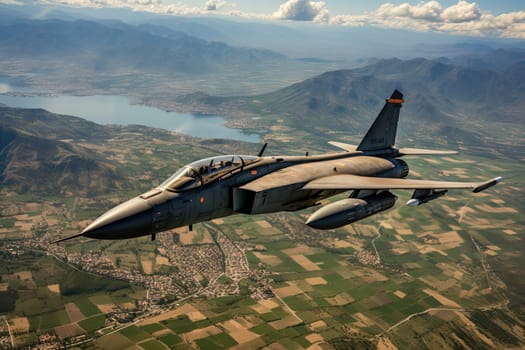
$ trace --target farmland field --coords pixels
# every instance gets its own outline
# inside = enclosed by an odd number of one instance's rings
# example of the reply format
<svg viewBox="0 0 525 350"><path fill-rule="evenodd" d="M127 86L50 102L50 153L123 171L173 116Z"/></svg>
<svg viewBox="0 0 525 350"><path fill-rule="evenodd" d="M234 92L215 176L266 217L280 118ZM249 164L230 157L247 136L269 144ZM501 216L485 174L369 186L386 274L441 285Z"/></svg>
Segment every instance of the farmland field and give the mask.
<svg viewBox="0 0 525 350"><path fill-rule="evenodd" d="M524 221L520 214L524 209L521 199L523 164L504 157L495 165L491 159L478 152L441 158L420 157L407 159L417 178L440 178L459 181L467 174L478 181L502 174L507 180L487 193L475 194L452 191L446 196L416 209L402 205L411 197L408 191L396 191L399 200L393 209L336 230L316 231L303 224L315 208L293 213L228 217L209 223L159 234L155 241L145 238L122 241L99 241L82 239L59 246L47 244L50 238L75 232L82 225L78 222L148 188L152 182L172 171L173 164L160 169L158 174L149 170L161 163L166 156L182 162L179 155L192 149L196 158L218 152L212 144L205 147L197 143L190 147L172 135L156 134L153 143L141 142L141 130L135 130L128 135L116 136L121 149L83 141L86 147L101 149L122 161L121 166L135 176L143 174L136 192L128 189L92 198L53 198L36 204L30 197L7 196L0 209L17 213L1 219L3 240L0 292L10 310L5 313L9 325L19 324L14 339L21 346L43 333L56 334L61 340L86 336L88 345L105 349L140 347L150 349L199 347L208 349L229 347L342 348L349 345L375 349L379 344L416 349L433 342L445 348L468 346L472 348L517 347L524 345L523 295L522 270ZM37 233L24 228L40 223L39 207L48 214L49 233ZM33 237L14 249L12 243L21 234ZM249 268L237 265L235 261L246 261ZM23 318L27 319L30 328L20 326ZM286 153L287 148L281 145L275 152ZM230 245L219 245L218 236ZM344 193L330 201L347 197Z"/></svg>

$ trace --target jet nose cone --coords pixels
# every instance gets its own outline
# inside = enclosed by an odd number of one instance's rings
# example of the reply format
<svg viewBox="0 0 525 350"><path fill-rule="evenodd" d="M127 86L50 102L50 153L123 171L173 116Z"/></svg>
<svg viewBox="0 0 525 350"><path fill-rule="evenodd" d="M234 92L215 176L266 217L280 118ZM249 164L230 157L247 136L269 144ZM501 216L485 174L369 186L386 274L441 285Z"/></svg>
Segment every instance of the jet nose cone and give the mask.
<svg viewBox="0 0 525 350"><path fill-rule="evenodd" d="M82 234L87 237L102 239L115 239L132 238L147 235L151 232L152 218L151 206L144 200L138 197L127 201L119 205L108 211L99 217L83 230Z"/></svg>

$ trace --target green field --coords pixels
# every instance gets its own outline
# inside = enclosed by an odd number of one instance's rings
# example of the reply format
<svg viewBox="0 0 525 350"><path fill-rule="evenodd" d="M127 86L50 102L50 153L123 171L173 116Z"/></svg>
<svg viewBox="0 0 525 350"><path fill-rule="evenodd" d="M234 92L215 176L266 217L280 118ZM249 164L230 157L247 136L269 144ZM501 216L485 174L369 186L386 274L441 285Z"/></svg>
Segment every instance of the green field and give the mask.
<svg viewBox="0 0 525 350"><path fill-rule="evenodd" d="M195 340L198 346L203 349L221 349L228 348L237 344L234 339L233 339L228 335L224 333L221 333L216 335L202 339Z"/></svg>
<svg viewBox="0 0 525 350"><path fill-rule="evenodd" d="M81 327L89 333L91 333L96 330L103 327L105 323L106 318L105 315L97 315L78 322L79 326Z"/></svg>
<svg viewBox="0 0 525 350"><path fill-rule="evenodd" d="M182 342L182 340L179 336L172 334L167 334L167 335L159 337L158 339L169 347L171 347Z"/></svg>
<svg viewBox="0 0 525 350"><path fill-rule="evenodd" d="M142 326L139 328L151 334L161 330L167 329L158 323L153 323L155 324L144 325L146 326Z"/></svg>
<svg viewBox="0 0 525 350"><path fill-rule="evenodd" d="M45 315L30 317L31 328L36 331L48 330L58 326L66 324L70 322L70 320L65 310L61 310L53 312L47 313Z"/></svg>
<svg viewBox="0 0 525 350"><path fill-rule="evenodd" d="M120 333L131 340L132 342L136 343L149 338L152 336L147 332L133 325L132 325L121 330Z"/></svg>
<svg viewBox="0 0 525 350"><path fill-rule="evenodd" d="M140 343L140 345L141 347L147 350L162 350L167 348L161 343L155 340L150 340Z"/></svg>
<svg viewBox="0 0 525 350"><path fill-rule="evenodd" d="M101 312L90 300L86 298L82 298L76 302L76 306L77 305L84 316L88 317L99 314Z"/></svg>
<svg viewBox="0 0 525 350"><path fill-rule="evenodd" d="M207 319L194 322L187 314L144 326L132 325L100 338L96 330L106 326L109 315L103 315L96 305L140 305L147 292L140 285L77 271L70 266L40 252L30 250L18 256L0 250L2 283L7 283L14 310L6 313L7 319L28 317L30 331L19 336L21 345L25 336L31 342L43 331L53 332L55 327L72 323L63 305L74 302L85 317L77 324L98 339L92 345L107 349L126 349L137 345L146 349L199 347L205 349L218 349L237 345L236 335L224 325L230 320L252 333L244 334L252 343L239 344L261 348L276 342L286 348L307 348L312 338L327 348L377 348L378 339L382 334L399 349L419 349L431 344L445 349L463 346L455 337L471 348L491 348L482 340L485 335L499 348L517 348L525 344L523 314L525 302L522 274L524 245L522 213L525 209L519 190L525 186L522 177L525 165L503 156L497 162L475 149L466 149L459 155L437 158L414 157L407 160L416 178L463 180L463 176L483 180L501 174L505 181L484 195L450 191L447 196L416 208L403 206L412 193L397 190L398 202L393 209L337 230L317 231L304 226L304 220L316 209L308 209L302 212L252 216L231 216L212 226L241 246L252 247L245 252L251 271L263 270L271 288L284 294L281 298L270 298L277 305L267 310L251 294L250 289L262 282L251 276L240 281L240 294L212 298L197 296L189 300ZM135 188L116 190L114 194L91 198L52 198L46 208L66 208L49 216L63 221L49 229L57 232L74 231L76 222L150 188L152 183L169 174L179 165L219 151L214 144L178 144L166 136L156 135L163 142L152 146L138 141L136 133L121 138L122 150L113 150L124 159L119 165L132 177L142 177L134 183ZM83 254L100 253L119 269L144 275L143 258L151 259L154 278L173 278L173 285L182 285L190 278L182 273L190 262L182 260L171 266L159 264L179 245L161 240L177 233L169 233L153 242L147 238L118 241L79 240L64 245L69 253ZM217 326L222 333L205 337L188 344L184 334L210 326ZM325 136L317 135L306 140L311 148L327 151ZM6 203L25 203L35 199L28 197L14 196L6 199ZM0 225L15 231L15 218L0 218ZM302 266L292 256L303 256L317 267ZM289 145L277 142L273 150L276 154L288 151ZM234 279L224 274L216 283L227 287ZM12 275L30 270L33 276L26 280ZM205 229L195 226L197 241L204 236ZM2 243L9 242L21 232L12 231ZM52 292L47 286L59 285L60 293ZM140 315L140 308L129 312L131 318ZM304 249L304 253L288 253L288 249ZM292 132L292 137L298 138L303 131ZM450 311L430 312L434 307ZM175 161L164 165L166 157ZM184 247L190 251L201 246ZM211 282L210 276L201 276Z"/></svg>
<svg viewBox="0 0 525 350"><path fill-rule="evenodd" d="M187 332L197 328L197 327L194 322L191 321L188 317L184 315L179 317L175 319L171 319L167 321L163 321L162 324L176 333L179 334Z"/></svg>

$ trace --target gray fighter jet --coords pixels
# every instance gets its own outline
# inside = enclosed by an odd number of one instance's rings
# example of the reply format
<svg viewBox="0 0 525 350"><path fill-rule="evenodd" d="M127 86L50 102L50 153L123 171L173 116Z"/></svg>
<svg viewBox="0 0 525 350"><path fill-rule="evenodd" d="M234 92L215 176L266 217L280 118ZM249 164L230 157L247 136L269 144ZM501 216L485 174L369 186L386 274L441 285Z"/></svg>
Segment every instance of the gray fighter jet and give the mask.
<svg viewBox="0 0 525 350"><path fill-rule="evenodd" d="M358 146L335 142L330 143L345 152L318 155L292 156L263 156L266 143L257 156L249 155L229 155L212 157L196 161L183 167L157 187L119 205L100 216L79 234L62 239L57 242L81 236L100 239L125 239L148 235L154 240L156 233L183 226L189 226L190 230L193 224L235 214L259 214L283 211L296 211L318 205L321 200L350 190L349 197L321 207L307 219L306 225L316 229L334 229L357 221L390 208L395 204L397 197L389 190L406 189L415 191L406 205L417 206L442 196L450 189L469 189L476 193L482 191L502 181L499 177L480 183L452 182L408 179L409 167L400 157L407 155L442 155L456 152L394 147L399 114L403 101L403 94L395 90Z"/></svg>

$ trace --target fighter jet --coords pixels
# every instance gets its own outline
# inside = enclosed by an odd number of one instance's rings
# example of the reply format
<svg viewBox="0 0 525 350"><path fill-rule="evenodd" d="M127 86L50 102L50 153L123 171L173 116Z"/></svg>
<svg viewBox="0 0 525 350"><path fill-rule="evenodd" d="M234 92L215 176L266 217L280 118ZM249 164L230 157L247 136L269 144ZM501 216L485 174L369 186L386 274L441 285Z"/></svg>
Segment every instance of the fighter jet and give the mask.
<svg viewBox="0 0 525 350"><path fill-rule="evenodd" d="M400 110L404 102L402 93L395 90L386 103L358 146L337 142L329 142L344 152L317 155L291 156L263 156L266 144L262 148L258 155L225 155L202 159L184 166L155 188L123 203L104 213L78 234L58 240L58 242L81 236L92 238L113 240L149 236L154 240L156 233L188 225L191 231L193 224L235 214L260 214L284 211L297 211L319 205L320 201L349 190L349 197L321 207L306 220L305 224L313 228L323 230L336 228L350 224L393 207L398 198L390 191L401 189L414 191L407 205L418 206L440 197L452 189L469 189L476 193L500 183L502 177L497 177L482 183L435 181L407 178L409 171L408 164L400 157L412 155L443 155L457 152L394 147Z"/></svg>

